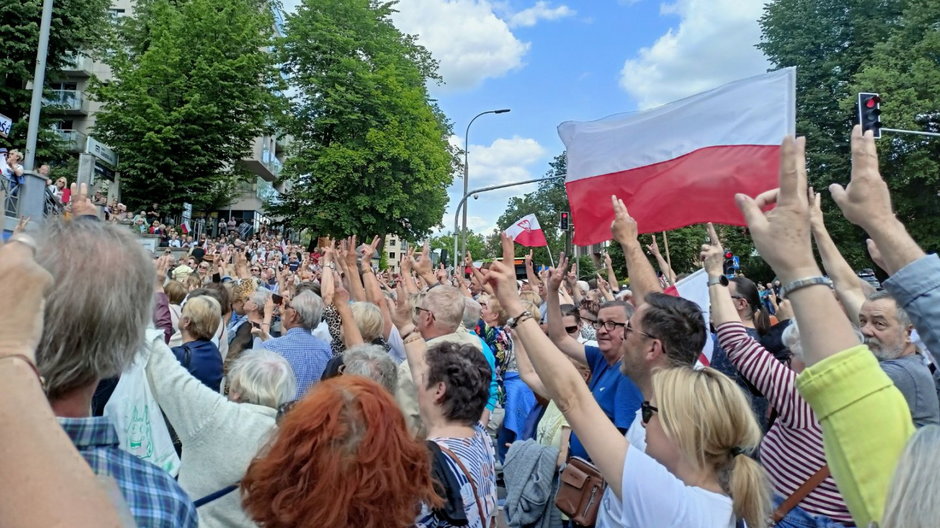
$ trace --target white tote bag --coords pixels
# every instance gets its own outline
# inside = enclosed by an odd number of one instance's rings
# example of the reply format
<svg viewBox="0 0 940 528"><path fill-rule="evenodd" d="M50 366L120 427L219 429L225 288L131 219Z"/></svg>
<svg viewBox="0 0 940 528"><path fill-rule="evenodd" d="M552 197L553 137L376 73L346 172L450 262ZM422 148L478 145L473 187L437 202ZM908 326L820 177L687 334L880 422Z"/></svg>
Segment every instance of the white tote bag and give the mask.
<svg viewBox="0 0 940 528"><path fill-rule="evenodd" d="M150 356L138 352L133 362L123 373L104 409L104 416L108 417L115 426L122 449L160 467L175 477L179 472L180 460L175 450L161 411L152 393L145 371L145 358ZM146 347L152 347L155 340L163 340L163 333L159 330L148 329L146 333Z"/></svg>

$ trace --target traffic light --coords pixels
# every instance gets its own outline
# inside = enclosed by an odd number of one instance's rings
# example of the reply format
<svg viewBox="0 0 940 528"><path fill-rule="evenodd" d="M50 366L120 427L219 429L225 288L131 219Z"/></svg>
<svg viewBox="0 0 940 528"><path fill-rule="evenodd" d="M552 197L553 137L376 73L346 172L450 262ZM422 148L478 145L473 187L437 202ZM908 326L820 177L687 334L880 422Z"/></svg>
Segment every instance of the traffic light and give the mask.
<svg viewBox="0 0 940 528"><path fill-rule="evenodd" d="M880 104L881 100L880 95L873 93L858 93L858 122L861 124L863 133L869 130L873 131L874 138L881 138Z"/></svg>
<svg viewBox="0 0 940 528"><path fill-rule="evenodd" d="M560 228L563 232L569 230L569 212L560 212Z"/></svg>
<svg viewBox="0 0 940 528"><path fill-rule="evenodd" d="M726 251L724 255L723 271L725 275L731 277L735 276L736 268L736 264L734 256L731 251Z"/></svg>

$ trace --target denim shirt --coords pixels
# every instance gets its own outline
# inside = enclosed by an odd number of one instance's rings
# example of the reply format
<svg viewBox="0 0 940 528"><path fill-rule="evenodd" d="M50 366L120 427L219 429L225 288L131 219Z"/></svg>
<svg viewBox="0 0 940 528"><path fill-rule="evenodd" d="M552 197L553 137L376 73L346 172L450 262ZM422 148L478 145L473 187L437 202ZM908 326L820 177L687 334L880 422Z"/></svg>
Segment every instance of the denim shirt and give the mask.
<svg viewBox="0 0 940 528"><path fill-rule="evenodd" d="M935 254L930 254L908 264L883 283L884 287L908 314L922 341L933 356L934 361L940 364L940 317L940 258Z"/></svg>

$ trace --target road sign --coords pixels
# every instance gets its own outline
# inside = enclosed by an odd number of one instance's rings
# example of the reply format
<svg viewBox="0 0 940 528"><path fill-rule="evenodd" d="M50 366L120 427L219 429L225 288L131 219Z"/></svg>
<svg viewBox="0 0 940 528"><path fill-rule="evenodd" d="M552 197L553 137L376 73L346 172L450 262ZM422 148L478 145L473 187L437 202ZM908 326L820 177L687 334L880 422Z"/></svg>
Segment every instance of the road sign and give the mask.
<svg viewBox="0 0 940 528"><path fill-rule="evenodd" d="M0 136L4 137L8 137L12 127L12 119L0 113Z"/></svg>

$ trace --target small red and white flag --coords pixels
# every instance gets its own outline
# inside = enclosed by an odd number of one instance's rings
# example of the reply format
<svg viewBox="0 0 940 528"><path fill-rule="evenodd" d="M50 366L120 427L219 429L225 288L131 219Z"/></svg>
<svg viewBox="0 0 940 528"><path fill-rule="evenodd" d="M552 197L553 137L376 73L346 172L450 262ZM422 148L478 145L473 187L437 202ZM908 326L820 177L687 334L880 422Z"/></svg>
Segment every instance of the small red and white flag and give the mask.
<svg viewBox="0 0 940 528"><path fill-rule="evenodd" d="M704 269L700 269L694 273L679 281L674 285L664 290L664 293L689 300L697 304L702 310L705 324L707 329L710 321L710 299L708 285L707 286L708 276ZM711 332L706 332L706 341L702 352L699 357L698 363L703 366L710 366L714 346Z"/></svg>
<svg viewBox="0 0 940 528"><path fill-rule="evenodd" d="M191 230L189 225L189 221L187 220L188 221L183 221L180 225L181 231L184 235L189 234Z"/></svg>
<svg viewBox="0 0 940 528"><path fill-rule="evenodd" d="M505 233L512 238L514 242L527 247L534 247L547 246L547 241L535 215L530 214L517 221L506 229Z"/></svg>
<svg viewBox="0 0 940 528"><path fill-rule="evenodd" d="M754 196L777 186L778 178L779 145L784 136L795 134L795 68L785 69L741 80L643 112L616 115L593 122L566 122L559 125L558 132L566 147L568 159L566 185L575 230L574 243L583 246L610 240L610 224L614 217L610 197L613 193L623 200L641 233L665 231L697 223L711 222L734 225L746 225L732 198L737 192Z"/></svg>

